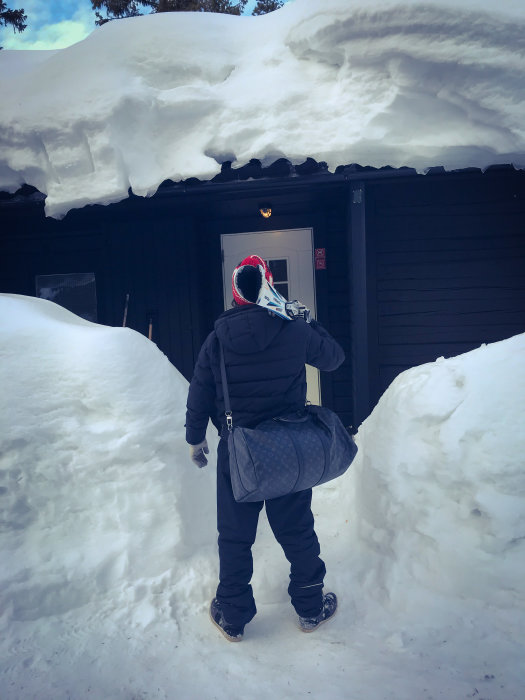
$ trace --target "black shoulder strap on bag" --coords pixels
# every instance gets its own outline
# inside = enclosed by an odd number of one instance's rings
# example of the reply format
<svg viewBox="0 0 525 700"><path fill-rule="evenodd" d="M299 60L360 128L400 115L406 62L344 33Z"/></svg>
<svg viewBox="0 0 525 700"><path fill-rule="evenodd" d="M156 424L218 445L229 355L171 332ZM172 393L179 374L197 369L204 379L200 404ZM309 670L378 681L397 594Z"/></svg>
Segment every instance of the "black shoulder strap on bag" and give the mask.
<svg viewBox="0 0 525 700"><path fill-rule="evenodd" d="M232 430L233 426L232 414L229 396L225 365L223 348L221 343L219 339L217 339L219 344L220 356L220 361L221 375L223 390L225 408L225 412L227 427L229 432Z"/></svg>

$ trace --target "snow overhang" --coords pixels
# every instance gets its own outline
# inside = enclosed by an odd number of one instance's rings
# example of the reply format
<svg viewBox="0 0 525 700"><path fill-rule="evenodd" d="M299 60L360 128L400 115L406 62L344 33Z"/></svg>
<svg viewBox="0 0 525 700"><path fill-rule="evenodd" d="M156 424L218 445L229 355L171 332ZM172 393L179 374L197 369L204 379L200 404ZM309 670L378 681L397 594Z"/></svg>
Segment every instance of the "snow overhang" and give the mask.
<svg viewBox="0 0 525 700"><path fill-rule="evenodd" d="M224 162L237 164L260 158L264 170L283 157L298 169L307 153L337 176L338 164L356 161L380 169L387 163L397 170L407 164L421 174L439 163L448 171L471 167L484 169L499 162L525 166L525 5L513 1L465 0L460 8L451 0L368 0L362 3L345 0L299 0L263 17L237 17L207 13L163 13L108 23L77 44L57 52L0 51L0 190L16 192L24 182L46 194L46 215L61 219L70 209L121 201L130 195L152 196L164 181L214 180L217 175L224 177Z"/></svg>

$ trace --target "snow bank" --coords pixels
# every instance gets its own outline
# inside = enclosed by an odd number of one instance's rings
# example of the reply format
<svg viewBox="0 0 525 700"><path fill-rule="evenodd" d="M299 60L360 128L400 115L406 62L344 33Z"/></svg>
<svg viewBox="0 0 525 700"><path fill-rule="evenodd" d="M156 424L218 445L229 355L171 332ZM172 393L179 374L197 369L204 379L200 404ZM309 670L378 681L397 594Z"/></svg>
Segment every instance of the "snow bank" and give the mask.
<svg viewBox="0 0 525 700"><path fill-rule="evenodd" d="M409 165L420 170L436 165L452 168L510 162L525 166L524 96L525 52L525 8L520 0L468 0L459 6L451 0L366 0L298 0L273 13L256 18L199 13L164 13L108 23L77 44L55 52L2 51L0 55L0 190L13 191L26 181L47 194L46 213L59 218L70 209L94 202L106 204L126 198L130 187L136 195L150 196L164 179L212 178L226 159L242 165L255 156L267 163L282 155L297 163L309 156L328 162L330 168L353 161L380 167Z"/></svg>
<svg viewBox="0 0 525 700"><path fill-rule="evenodd" d="M151 341L129 329L104 327L83 320L51 302L1 294L1 318L2 391L0 397L0 460L2 512L2 561L9 562L0 575L3 600L1 626L63 614L94 602L116 614L132 613L135 623L146 626L169 603L171 594L160 594L181 584L185 576L173 566L176 560L180 566L203 545L213 543L214 530L212 470L196 475L179 457L187 454L183 432L186 382ZM199 506L204 517L200 528L191 528L185 493L189 489L204 490Z"/></svg>
<svg viewBox="0 0 525 700"><path fill-rule="evenodd" d="M474 598L502 608L523 608L525 604L525 434L523 430L525 411L525 333L457 357L423 365L404 372L395 379L359 432L363 456L355 475L356 539L366 548L376 553L377 567L367 571L368 583L395 606L407 607L413 604L406 591L420 588L430 595L443 594L460 598Z"/></svg>
<svg viewBox="0 0 525 700"><path fill-rule="evenodd" d="M253 584L259 611L241 645L229 645L211 625L205 612L217 581L213 430L208 435L212 454L208 468L200 471L189 462L183 427L187 383L154 344L133 330L105 327L85 321L47 300L0 294L0 507L0 695L3 700L61 700L90 697L108 700L192 698L320 698L324 700L488 697L521 700L523 687L525 604L525 489L523 416L525 407L525 335L406 371L395 380L357 434L360 450L352 468L342 478L314 490L316 525L328 571L326 585L341 597L337 618L313 636L298 632L287 595L288 565L263 516L254 550L255 570Z"/></svg>

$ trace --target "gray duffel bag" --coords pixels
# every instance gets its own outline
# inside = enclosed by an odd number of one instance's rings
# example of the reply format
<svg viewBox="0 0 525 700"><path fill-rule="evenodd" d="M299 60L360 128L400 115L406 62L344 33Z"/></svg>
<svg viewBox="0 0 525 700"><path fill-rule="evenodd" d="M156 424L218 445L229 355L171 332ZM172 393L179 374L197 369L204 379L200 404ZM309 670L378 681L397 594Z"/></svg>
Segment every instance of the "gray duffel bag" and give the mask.
<svg viewBox="0 0 525 700"><path fill-rule="evenodd" d="M269 419L252 428L234 426L229 398L223 352L220 346L221 370L227 422L230 474L234 497L237 502L263 501L308 489L331 480L343 474L349 467L357 452L357 447L352 437L335 413L327 408L308 404L302 411Z"/></svg>

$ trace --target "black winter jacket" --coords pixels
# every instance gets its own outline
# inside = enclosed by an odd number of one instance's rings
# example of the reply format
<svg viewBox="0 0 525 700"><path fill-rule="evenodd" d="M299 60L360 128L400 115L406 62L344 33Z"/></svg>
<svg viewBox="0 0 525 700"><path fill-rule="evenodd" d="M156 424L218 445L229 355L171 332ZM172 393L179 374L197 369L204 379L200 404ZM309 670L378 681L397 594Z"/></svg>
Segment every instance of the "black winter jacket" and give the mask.
<svg viewBox="0 0 525 700"><path fill-rule="evenodd" d="M209 417L220 432L225 423L218 337L223 346L230 399L234 425L253 427L263 420L303 408L306 400L306 378L305 363L326 371L334 370L344 361L344 351L318 322L305 323L302 319L289 321L270 314L265 308L254 305L233 308L223 313L215 323L214 330L209 334L200 351L189 389L186 418L186 439L189 444L198 444L204 440Z"/></svg>

